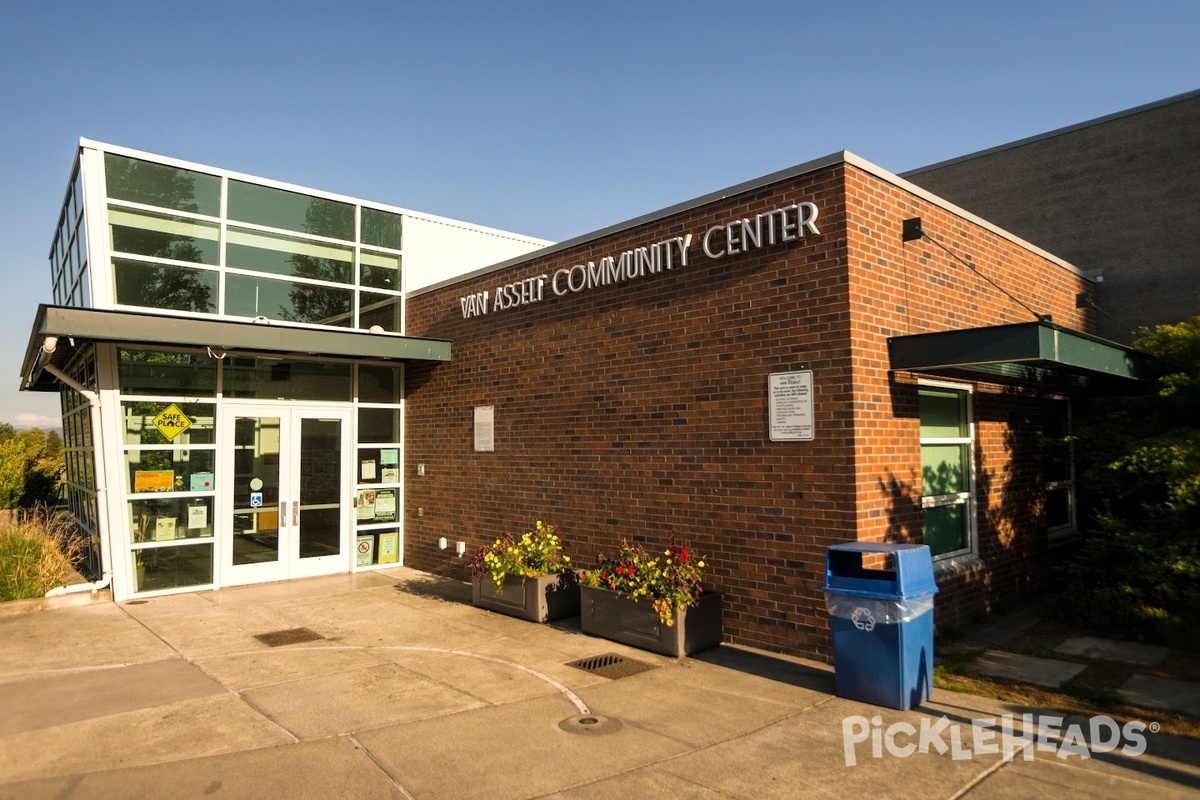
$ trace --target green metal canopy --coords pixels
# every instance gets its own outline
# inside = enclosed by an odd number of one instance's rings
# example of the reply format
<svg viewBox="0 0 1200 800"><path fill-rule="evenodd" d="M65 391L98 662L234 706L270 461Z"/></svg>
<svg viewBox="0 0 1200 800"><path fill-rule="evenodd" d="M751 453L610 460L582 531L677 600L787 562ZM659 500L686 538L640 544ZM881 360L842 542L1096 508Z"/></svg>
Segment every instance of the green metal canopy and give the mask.
<svg viewBox="0 0 1200 800"><path fill-rule="evenodd" d="M57 382L40 368L45 362L63 368L74 350L68 343L110 342L138 345L211 348L215 350L290 355L312 355L386 361L451 361L451 345L449 341L353 330L318 329L268 324L44 305L38 308L22 366L22 389L37 391L58 391ZM44 353L43 345L47 337L55 337L60 341L52 354Z"/></svg>
<svg viewBox="0 0 1200 800"><path fill-rule="evenodd" d="M892 337L888 339L890 369L938 374L982 373L989 376L1033 380L1054 380L1084 385L1100 380L1139 381L1145 378L1145 354L1119 344L1042 320L1035 322L983 327Z"/></svg>

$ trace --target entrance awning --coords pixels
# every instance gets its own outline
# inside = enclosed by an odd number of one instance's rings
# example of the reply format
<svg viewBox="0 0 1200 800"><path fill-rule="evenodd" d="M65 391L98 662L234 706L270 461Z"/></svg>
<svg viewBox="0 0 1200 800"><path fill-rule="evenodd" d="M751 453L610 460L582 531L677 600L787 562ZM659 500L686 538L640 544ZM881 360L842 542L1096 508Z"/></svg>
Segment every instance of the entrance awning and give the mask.
<svg viewBox="0 0 1200 800"><path fill-rule="evenodd" d="M1145 379L1145 354L1119 344L1044 321L1033 322L891 337L888 341L890 369L960 377L965 374L978 380L983 377L1046 381L1085 386L1101 381L1124 383Z"/></svg>
<svg viewBox="0 0 1200 800"><path fill-rule="evenodd" d="M75 348L68 346L71 341L78 347L86 343L125 343L129 345L204 348L216 350L279 355L311 355L385 361L451 361L451 345L449 341L352 330L325 330L269 324L54 306L42 304L38 309L22 365L21 389L35 391L59 391L58 381L41 369L45 362L64 369ZM48 336L60 340L52 353L46 354L42 348Z"/></svg>

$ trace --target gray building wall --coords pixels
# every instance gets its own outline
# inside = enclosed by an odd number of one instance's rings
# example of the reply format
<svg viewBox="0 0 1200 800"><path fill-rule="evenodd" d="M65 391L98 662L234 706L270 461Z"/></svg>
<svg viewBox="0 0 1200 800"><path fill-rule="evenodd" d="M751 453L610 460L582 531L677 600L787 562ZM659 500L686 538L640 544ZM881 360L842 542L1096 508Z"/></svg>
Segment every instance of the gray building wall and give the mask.
<svg viewBox="0 0 1200 800"><path fill-rule="evenodd" d="M1103 283L1097 287L1098 331L1101 336L1128 344L1139 327L1176 322L1200 313L1200 90L1084 123L909 172L902 176L1083 269L1103 271Z"/></svg>

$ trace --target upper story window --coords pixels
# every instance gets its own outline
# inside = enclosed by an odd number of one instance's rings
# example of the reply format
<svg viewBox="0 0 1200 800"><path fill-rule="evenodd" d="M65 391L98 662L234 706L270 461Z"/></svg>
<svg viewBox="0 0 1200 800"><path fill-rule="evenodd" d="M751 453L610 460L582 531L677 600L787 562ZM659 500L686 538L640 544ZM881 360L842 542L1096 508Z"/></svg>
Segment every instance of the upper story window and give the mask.
<svg viewBox="0 0 1200 800"><path fill-rule="evenodd" d="M249 319L258 317L302 324L403 332L403 304L401 274L402 215L339 200L112 153L103 153L107 200L99 206L107 212L108 269L99 276L104 302L119 307L145 308ZM89 301L86 284L78 280L83 257L71 236L72 222L65 213L52 255L56 301ZM72 191L67 208L83 208Z"/></svg>
<svg viewBox="0 0 1200 800"><path fill-rule="evenodd" d="M229 218L264 226L348 241L355 241L355 220L354 205L235 180L229 180Z"/></svg>
<svg viewBox="0 0 1200 800"><path fill-rule="evenodd" d="M105 157L105 174L108 198L216 217L220 215L220 178L212 175L107 153Z"/></svg>

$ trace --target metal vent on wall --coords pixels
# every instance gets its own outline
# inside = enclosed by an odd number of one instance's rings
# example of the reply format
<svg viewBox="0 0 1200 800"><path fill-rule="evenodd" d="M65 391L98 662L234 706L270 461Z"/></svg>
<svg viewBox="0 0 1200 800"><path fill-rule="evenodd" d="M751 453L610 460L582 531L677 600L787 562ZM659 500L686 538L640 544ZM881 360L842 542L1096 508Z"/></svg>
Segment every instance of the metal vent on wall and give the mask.
<svg viewBox="0 0 1200 800"><path fill-rule="evenodd" d="M254 635L254 638L271 647L315 641L326 638L307 628L301 628L287 629Z"/></svg>
<svg viewBox="0 0 1200 800"><path fill-rule="evenodd" d="M617 679L634 675L655 668L653 665L630 659L615 653L607 653L568 662L566 666L572 666L606 678Z"/></svg>

